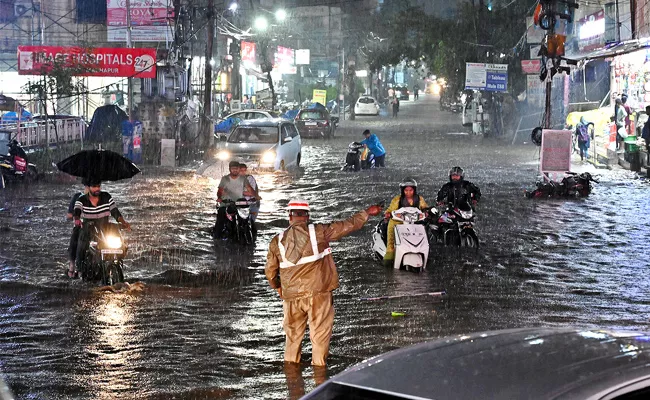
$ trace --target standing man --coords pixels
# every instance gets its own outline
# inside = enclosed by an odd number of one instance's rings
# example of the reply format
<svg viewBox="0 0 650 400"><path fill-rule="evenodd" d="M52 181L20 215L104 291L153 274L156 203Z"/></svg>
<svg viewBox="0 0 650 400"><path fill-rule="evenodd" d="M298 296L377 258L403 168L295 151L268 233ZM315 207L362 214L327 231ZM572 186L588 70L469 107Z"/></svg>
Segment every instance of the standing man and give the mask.
<svg viewBox="0 0 650 400"><path fill-rule="evenodd" d="M239 175L240 167L239 162L235 161L230 161L229 166L229 175L223 176L219 184L217 194L217 202L218 208L217 219L213 231L213 236L217 239L222 238L223 231L226 218L226 205L221 204L224 200L235 201L243 197L245 181L245 177Z"/></svg>
<svg viewBox="0 0 650 400"><path fill-rule="evenodd" d="M414 89L414 100L418 100L419 98L419 91L420 89L418 84L415 84Z"/></svg>
<svg viewBox="0 0 650 400"><path fill-rule="evenodd" d="M290 227L273 238L269 246L265 273L271 287L276 290L283 301L283 327L286 334L285 354L284 358L285 362L300 363L301 348L305 330L308 322L310 329L310 338L312 345L312 365L325 366L328 354L334 319L333 297L331 292L339 286L338 275L329 243L360 229L367 221L369 215L379 215L382 207L375 205L355 214L346 220L325 224L309 224L309 203L301 199L290 200L288 207Z"/></svg>
<svg viewBox="0 0 650 400"><path fill-rule="evenodd" d="M78 278L78 273L75 268L78 241L80 233L81 227L74 225L68 249L69 259L69 268L67 274L69 278L74 279ZM89 191L89 187L84 185L84 191L75 193L72 197L69 205L67 214L66 218L69 222L73 220L74 209L77 201L82 195L87 195Z"/></svg>
<svg viewBox="0 0 650 400"><path fill-rule="evenodd" d="M368 148L370 152L374 155L375 159L375 163L376 167L385 167L385 156L386 152L383 146L380 142L378 138L375 134L371 134L369 130L366 129L363 133L365 139L360 142L360 143Z"/></svg>
<svg viewBox="0 0 650 400"><path fill-rule="evenodd" d="M625 93L621 97L621 99L622 105L626 112L625 123L625 132L626 130L628 136L634 134L631 130L631 115L633 111L631 107L627 104L628 97Z"/></svg>
<svg viewBox="0 0 650 400"><path fill-rule="evenodd" d="M646 147L647 152L650 153L650 118L644 125L642 129L642 137L645 141ZM646 115L650 116L650 105L647 105L645 111L646 109Z"/></svg>

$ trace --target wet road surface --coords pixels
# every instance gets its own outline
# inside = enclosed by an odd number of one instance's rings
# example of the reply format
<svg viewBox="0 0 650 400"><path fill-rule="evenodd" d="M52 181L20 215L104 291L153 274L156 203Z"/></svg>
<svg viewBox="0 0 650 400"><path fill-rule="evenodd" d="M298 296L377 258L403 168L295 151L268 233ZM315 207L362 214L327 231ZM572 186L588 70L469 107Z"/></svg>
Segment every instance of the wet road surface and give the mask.
<svg viewBox="0 0 650 400"><path fill-rule="evenodd" d="M371 356L406 345L451 334L526 326L571 325L648 330L649 285L645 278L649 265L646 249L650 211L650 186L626 171L598 171L601 182L588 199L567 201L538 201L523 199L523 189L532 187L537 175L538 149L531 145L510 146L499 141L463 134L459 115L440 111L434 98L422 96L418 102L403 102L398 119L363 117L345 122L332 141L307 140L303 145L302 169L285 173L261 173L257 177L263 199L256 248L229 248L210 239L209 228L214 224L217 178L226 171L217 166L207 169L214 179L194 175L194 168L171 170L150 167L131 181L105 184L134 230L126 235L130 248L125 273L128 281L144 281L143 291L124 293L97 291L95 286L65 279L66 250L72 225L63 219L69 198L81 185L45 183L0 192L0 369L19 398L58 399L147 398L151 399L294 398L312 389L317 382ZM285 206L294 193L312 202L312 218L318 222L344 218L378 200L391 200L404 176L417 179L419 192L430 202L447 178L447 170L456 164L464 166L467 178L480 186L484 196L479 206L477 226L482 248L475 255L434 249L424 274L387 270L371 258L371 232L378 219L374 218L360 231L332 246L342 282L335 294L336 319L328 370L314 370L309 364L310 344L306 340L301 370L283 369L282 304L262 274L269 240L287 226ZM386 169L348 173L340 171L349 141L360 140L366 127L377 133L387 150ZM446 289L447 298L415 297L365 302L359 298L429 292ZM391 317L391 311L403 312L405 317Z"/></svg>

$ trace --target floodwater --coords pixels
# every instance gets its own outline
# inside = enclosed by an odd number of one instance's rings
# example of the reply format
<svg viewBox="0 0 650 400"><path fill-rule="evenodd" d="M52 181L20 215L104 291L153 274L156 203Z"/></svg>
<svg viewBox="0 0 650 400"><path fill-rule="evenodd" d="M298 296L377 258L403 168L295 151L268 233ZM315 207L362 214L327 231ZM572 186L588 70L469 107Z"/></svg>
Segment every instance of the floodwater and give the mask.
<svg viewBox="0 0 650 400"><path fill-rule="evenodd" d="M598 171L600 182L588 199L564 201L528 200L522 193L536 181L538 152L533 145L510 146L498 141L462 134L459 114L439 113L436 100L424 96L416 103L403 102L398 119L363 117L345 124L333 141L305 141L302 169L286 173L264 173L257 175L263 199L256 248L230 248L213 242L208 232L215 219L216 180L194 174L194 169L167 170L149 167L132 181L105 184L134 230L126 234L130 247L125 272L127 280L145 282L142 292L97 292L92 285L65 279L66 249L72 225L63 219L70 196L79 189L79 184L42 183L29 187L15 187L0 193L0 370L19 399L110 399L114 398L181 399L293 399L313 389L316 383L358 362L388 350L447 335L503 328L570 325L648 330L649 299L647 243L650 214L650 185L626 171ZM328 370L310 368L309 343L306 339L301 369L283 369L282 303L267 285L263 272L267 246L271 238L287 226L285 206L295 193L311 201L314 220L321 222L344 218L376 201L389 200L398 193L398 183L407 175L419 181L418 191L431 203L449 168L457 164L465 167L467 178L480 186L484 196L479 206L477 228L482 244L477 254L434 248L426 272L418 274L386 269L371 258L371 233L377 219L333 246L342 281L335 295L336 319ZM348 173L340 171L349 141L358 140L366 126L379 135L388 152L386 169ZM445 289L447 297L406 297L368 302L361 298L425 293ZM392 310L406 314L402 317L391 317Z"/></svg>

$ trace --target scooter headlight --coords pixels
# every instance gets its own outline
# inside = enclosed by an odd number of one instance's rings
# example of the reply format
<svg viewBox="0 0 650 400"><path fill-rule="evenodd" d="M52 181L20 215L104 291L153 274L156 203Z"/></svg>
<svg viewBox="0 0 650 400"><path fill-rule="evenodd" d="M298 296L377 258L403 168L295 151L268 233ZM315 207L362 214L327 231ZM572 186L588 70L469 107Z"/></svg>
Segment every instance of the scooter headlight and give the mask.
<svg viewBox="0 0 650 400"><path fill-rule="evenodd" d="M241 219L248 219L250 214L250 209L248 208L238 208L238 210L237 211Z"/></svg>
<svg viewBox="0 0 650 400"><path fill-rule="evenodd" d="M222 161L226 161L230 159L231 155L227 150L222 150L218 152L216 156L217 158L218 159Z"/></svg>
<svg viewBox="0 0 650 400"><path fill-rule="evenodd" d="M261 158L261 163L266 164L271 164L275 162L276 158L276 153L273 151L268 151L264 153Z"/></svg>
<svg viewBox="0 0 650 400"><path fill-rule="evenodd" d="M108 248L115 249L117 249L122 248L123 242L122 244L122 239L118 236L107 236L105 241Z"/></svg>

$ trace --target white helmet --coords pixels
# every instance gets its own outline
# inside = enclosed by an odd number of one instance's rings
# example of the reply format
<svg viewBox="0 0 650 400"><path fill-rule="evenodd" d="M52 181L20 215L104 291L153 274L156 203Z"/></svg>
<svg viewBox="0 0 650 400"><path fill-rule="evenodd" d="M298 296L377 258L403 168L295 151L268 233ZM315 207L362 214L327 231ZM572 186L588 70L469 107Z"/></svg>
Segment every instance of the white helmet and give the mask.
<svg viewBox="0 0 650 400"><path fill-rule="evenodd" d="M301 198L294 198L289 202L288 206L288 210L290 211L295 210L299 210L310 211L309 203L305 200Z"/></svg>

